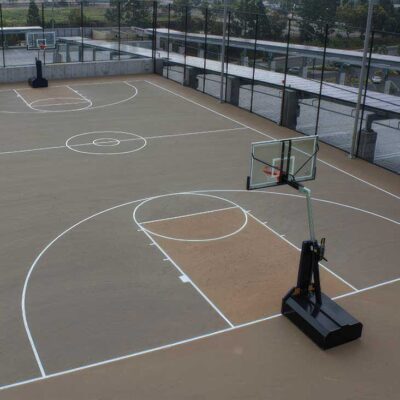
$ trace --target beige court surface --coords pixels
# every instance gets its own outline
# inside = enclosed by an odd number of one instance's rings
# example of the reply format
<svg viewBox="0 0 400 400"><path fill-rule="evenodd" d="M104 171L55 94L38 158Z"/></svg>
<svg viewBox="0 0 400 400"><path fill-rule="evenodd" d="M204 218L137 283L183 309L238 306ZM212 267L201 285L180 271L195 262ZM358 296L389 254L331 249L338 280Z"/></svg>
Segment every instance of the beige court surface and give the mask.
<svg viewBox="0 0 400 400"><path fill-rule="evenodd" d="M322 351L280 314L281 297L295 284L302 240L307 239L306 203L302 195L286 186L247 192L245 188L251 142L300 136L266 120L154 75L52 82L48 89L33 90L24 85L0 86L1 246L0 315L0 399L289 399L309 399L318 395L328 399L397 399L400 387L397 377L400 366L400 272L398 250L400 235L400 183L399 176L359 160L349 160L345 154L322 143L318 157L317 179L306 184L312 190L317 236L327 238L327 261L321 264L322 289L364 324L362 339L327 351Z"/></svg>

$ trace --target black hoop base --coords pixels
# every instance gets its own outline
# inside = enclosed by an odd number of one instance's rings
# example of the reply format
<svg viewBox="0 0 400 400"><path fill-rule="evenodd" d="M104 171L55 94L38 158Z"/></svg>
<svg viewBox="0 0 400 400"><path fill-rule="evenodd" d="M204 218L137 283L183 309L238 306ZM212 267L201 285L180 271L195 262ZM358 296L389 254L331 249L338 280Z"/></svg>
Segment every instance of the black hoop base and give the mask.
<svg viewBox="0 0 400 400"><path fill-rule="evenodd" d="M48 83L47 79L43 78L42 73L42 63L40 60L36 59L36 74L37 74L36 78L33 77L28 80L29 85L33 88L41 88L48 87Z"/></svg>
<svg viewBox="0 0 400 400"><path fill-rule="evenodd" d="M302 246L297 285L296 287L291 289L283 299L281 312L318 345L323 349L328 349L348 342L361 337L363 325L327 296L321 292L319 277L319 269L318 264L321 254L321 246L315 241L304 241Z"/></svg>

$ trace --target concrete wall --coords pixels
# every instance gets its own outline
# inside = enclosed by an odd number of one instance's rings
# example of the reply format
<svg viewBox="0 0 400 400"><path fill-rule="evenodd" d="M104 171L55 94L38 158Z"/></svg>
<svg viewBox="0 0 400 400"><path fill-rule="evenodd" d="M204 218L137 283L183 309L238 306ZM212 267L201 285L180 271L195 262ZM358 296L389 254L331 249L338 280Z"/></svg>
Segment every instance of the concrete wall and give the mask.
<svg viewBox="0 0 400 400"><path fill-rule="evenodd" d="M49 80L88 77L122 75L146 73L153 72L153 59L131 59L118 61L118 60L77 63L71 63L53 64L45 65L43 69L43 74L45 78ZM24 66L0 68L0 83L5 83L27 81L28 78L36 76L35 66Z"/></svg>

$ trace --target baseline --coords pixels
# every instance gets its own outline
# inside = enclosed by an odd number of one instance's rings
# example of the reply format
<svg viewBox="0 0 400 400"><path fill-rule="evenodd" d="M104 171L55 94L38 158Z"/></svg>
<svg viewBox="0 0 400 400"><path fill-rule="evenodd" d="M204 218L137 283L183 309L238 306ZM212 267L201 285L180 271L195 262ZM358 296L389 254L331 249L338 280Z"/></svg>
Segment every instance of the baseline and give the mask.
<svg viewBox="0 0 400 400"><path fill-rule="evenodd" d="M146 350L130 354L79 367L58 372L41 377L37 377L7 385L1 386L0 391L40 381L50 380L50 379L100 366L109 364L140 356L175 347L225 333L261 323L270 320L281 317L281 313L273 315L267 317L231 327L195 337ZM399 278L381 283L380 284L367 287L332 298L336 300L344 297L348 297L384 286L393 284L400 281L400 276Z"/></svg>

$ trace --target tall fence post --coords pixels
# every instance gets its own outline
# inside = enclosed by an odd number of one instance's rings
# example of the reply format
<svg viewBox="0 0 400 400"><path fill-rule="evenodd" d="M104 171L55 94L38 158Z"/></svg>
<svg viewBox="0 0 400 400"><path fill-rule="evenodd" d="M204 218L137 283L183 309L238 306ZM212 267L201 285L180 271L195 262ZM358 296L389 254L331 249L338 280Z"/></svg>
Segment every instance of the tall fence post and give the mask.
<svg viewBox="0 0 400 400"><path fill-rule="evenodd" d="M0 4L0 17L1 35L2 51L3 67L7 66L6 65L5 60L5 42L3 26L3 19L2 4Z"/></svg>
<svg viewBox="0 0 400 400"><path fill-rule="evenodd" d="M355 153L357 156L359 147L361 136L362 127L365 111L366 100L368 88L368 82L370 71L373 48L375 35L375 31L372 31L371 36L370 48L369 53L367 68L365 79L364 93L363 98L359 128L358 129L358 138L355 150Z"/></svg>
<svg viewBox="0 0 400 400"><path fill-rule="evenodd" d="M282 97L281 108L280 125L283 125L284 108L285 104L285 99L286 83L287 71L288 67L289 49L290 43L291 23L291 18L289 18L288 21L288 31L287 35L286 54L285 62L284 77L283 84Z"/></svg>
<svg viewBox="0 0 400 400"><path fill-rule="evenodd" d="M230 37L231 17L231 11L229 11L228 14L227 33L227 37L226 56L226 63L225 61L226 67L225 86L225 97L224 101L226 101L227 96L228 80L229 58L230 52Z"/></svg>
<svg viewBox="0 0 400 400"><path fill-rule="evenodd" d="M250 110L251 113L253 109L254 85L255 72L256 64L256 57L257 49L258 29L258 14L256 14L255 21L255 36L254 40L253 59L253 69L252 73L251 90Z"/></svg>
<svg viewBox="0 0 400 400"><path fill-rule="evenodd" d="M81 19L81 47L80 51L81 55L81 62L84 62L84 26L83 28L84 22L84 17L83 2L80 3Z"/></svg>
<svg viewBox="0 0 400 400"><path fill-rule="evenodd" d="M118 0L117 6L117 10L118 28L118 60L122 59L121 58L121 2L122 1Z"/></svg>
<svg viewBox="0 0 400 400"><path fill-rule="evenodd" d="M156 69L156 61L157 41L157 12L158 8L157 5L157 1L154 1L153 4L153 30L152 28L153 33L152 48L153 68L154 72Z"/></svg>
<svg viewBox="0 0 400 400"><path fill-rule="evenodd" d="M188 6L185 6L185 17L184 36L184 67L183 82L186 82L186 66L187 48L187 38L188 20Z"/></svg>
<svg viewBox="0 0 400 400"><path fill-rule="evenodd" d="M208 48L207 49L208 42L207 44L208 36L208 12L209 10L207 6L205 9L205 15L204 34L204 55L203 74L203 86L202 91L204 94L205 90L206 71L206 67Z"/></svg>
<svg viewBox="0 0 400 400"><path fill-rule="evenodd" d="M44 44L45 34L45 26L44 9L44 3L42 3L41 6L41 14L42 32L42 38ZM43 60L44 66L46 63L46 49L44 49L43 52Z"/></svg>
<svg viewBox="0 0 400 400"><path fill-rule="evenodd" d="M169 68L170 48L170 33L171 15L171 3L169 3L168 6L168 16L167 35L167 80L169 77Z"/></svg>
<svg viewBox="0 0 400 400"><path fill-rule="evenodd" d="M325 28L324 47L323 56L322 67L320 83L319 93L318 102L317 113L315 129L315 135L319 134L318 133L318 130L320 114L320 110L322 93L324 77L325 70L326 54L328 38L329 28L328 23Z"/></svg>

